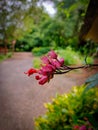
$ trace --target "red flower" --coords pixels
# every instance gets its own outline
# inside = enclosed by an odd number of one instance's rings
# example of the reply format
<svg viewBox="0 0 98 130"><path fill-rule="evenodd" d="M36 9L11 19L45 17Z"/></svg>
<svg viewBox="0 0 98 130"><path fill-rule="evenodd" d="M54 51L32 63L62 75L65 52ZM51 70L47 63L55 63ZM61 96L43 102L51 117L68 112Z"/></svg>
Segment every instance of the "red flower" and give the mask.
<svg viewBox="0 0 98 130"><path fill-rule="evenodd" d="M36 75L35 78L37 80L41 79L42 78L38 75Z"/></svg>
<svg viewBox="0 0 98 130"><path fill-rule="evenodd" d="M50 64L47 65L42 67L38 72L39 74L44 75L48 75L46 76L53 74L54 70L52 66L53 65L48 65Z"/></svg>
<svg viewBox="0 0 98 130"><path fill-rule="evenodd" d="M42 76L39 81L39 84L42 85L46 83L47 81L48 83L48 77L46 76Z"/></svg>
<svg viewBox="0 0 98 130"><path fill-rule="evenodd" d="M75 125L74 128L74 130L79 130L79 126L77 125Z"/></svg>
<svg viewBox="0 0 98 130"><path fill-rule="evenodd" d="M86 126L84 125L83 125L78 129L81 130L87 130Z"/></svg>
<svg viewBox="0 0 98 130"><path fill-rule="evenodd" d="M56 68L60 68L61 66L60 62L59 61L55 59L51 59L50 63Z"/></svg>
<svg viewBox="0 0 98 130"><path fill-rule="evenodd" d="M27 72L23 72L29 76L35 73L37 73L37 70L33 68L29 69Z"/></svg>
<svg viewBox="0 0 98 130"><path fill-rule="evenodd" d="M29 76L35 73L37 73L37 75L35 77L36 80L39 80L39 84L44 85L42 84L46 84L45 83L50 81L50 79L52 79L54 74L55 74L56 71L59 71L59 73L62 66L63 68L64 63L64 59L62 58L58 59L57 56L58 56L53 50L49 52L47 56L43 56L41 59L43 63L42 62L42 67L38 70L37 70L33 68L29 69L25 74L27 74Z"/></svg>
<svg viewBox="0 0 98 130"><path fill-rule="evenodd" d="M55 59L57 59L57 55L52 49L48 54L49 57Z"/></svg>
<svg viewBox="0 0 98 130"><path fill-rule="evenodd" d="M48 83L50 79L53 78L54 71L55 71L53 66L50 64L49 64L45 66L42 66L42 68L36 72L40 75L37 75L35 76L36 80L39 80L39 84L42 85L46 83L47 81Z"/></svg>
<svg viewBox="0 0 98 130"><path fill-rule="evenodd" d="M47 56L44 56L40 59L42 60L44 64L49 64L49 60Z"/></svg>
<svg viewBox="0 0 98 130"><path fill-rule="evenodd" d="M64 64L64 59L62 58L60 58L59 61L62 67Z"/></svg>

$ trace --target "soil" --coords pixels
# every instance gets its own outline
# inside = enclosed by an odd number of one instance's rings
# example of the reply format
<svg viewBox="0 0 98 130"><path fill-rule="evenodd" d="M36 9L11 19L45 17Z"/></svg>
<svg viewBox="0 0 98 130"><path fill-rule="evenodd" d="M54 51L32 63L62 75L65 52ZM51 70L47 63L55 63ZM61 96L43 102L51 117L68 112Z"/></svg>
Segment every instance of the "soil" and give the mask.
<svg viewBox="0 0 98 130"><path fill-rule="evenodd" d="M58 93L63 94L61 93L69 92L72 86L80 85L84 83L87 77L98 72L98 68L92 69L87 69L75 71L62 75L57 75L48 83L42 86L37 83L33 76L29 77L23 73L32 67L33 59L33 57L31 53L13 53L15 54L11 58L6 60L1 63L0 64L0 130L34 130L34 119L39 116L45 113L44 103L49 102L51 102L51 99Z"/></svg>

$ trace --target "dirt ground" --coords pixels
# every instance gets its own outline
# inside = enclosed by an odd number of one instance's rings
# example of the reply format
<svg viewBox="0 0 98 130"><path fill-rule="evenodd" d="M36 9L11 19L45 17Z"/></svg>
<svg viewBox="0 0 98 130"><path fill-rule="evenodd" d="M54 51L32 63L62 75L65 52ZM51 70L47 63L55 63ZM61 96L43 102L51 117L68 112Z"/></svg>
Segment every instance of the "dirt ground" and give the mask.
<svg viewBox="0 0 98 130"><path fill-rule="evenodd" d="M44 103L51 101L52 98L58 93L62 93L69 92L72 86L79 85L80 85L84 82L86 78L95 73L98 72L98 69L79 70L62 75L56 75L49 83L42 86L40 86L34 78L33 76L29 77L28 77L23 73L33 66L32 65L33 58L31 53L14 53L13 57L4 61L0 64L0 130L34 130L34 119L39 116L45 113Z"/></svg>

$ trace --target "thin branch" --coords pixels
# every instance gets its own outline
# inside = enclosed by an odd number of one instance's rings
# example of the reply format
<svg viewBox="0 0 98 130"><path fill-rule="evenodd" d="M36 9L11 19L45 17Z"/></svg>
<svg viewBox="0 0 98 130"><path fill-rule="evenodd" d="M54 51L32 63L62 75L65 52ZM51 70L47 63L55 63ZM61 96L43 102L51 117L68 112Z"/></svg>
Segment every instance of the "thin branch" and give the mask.
<svg viewBox="0 0 98 130"><path fill-rule="evenodd" d="M55 71L54 74L62 74L67 73L73 70L80 69L94 67L92 66L96 67L94 66L98 67L98 64L86 64L86 65L74 67L71 67L67 66L69 67L65 66L65 65Z"/></svg>

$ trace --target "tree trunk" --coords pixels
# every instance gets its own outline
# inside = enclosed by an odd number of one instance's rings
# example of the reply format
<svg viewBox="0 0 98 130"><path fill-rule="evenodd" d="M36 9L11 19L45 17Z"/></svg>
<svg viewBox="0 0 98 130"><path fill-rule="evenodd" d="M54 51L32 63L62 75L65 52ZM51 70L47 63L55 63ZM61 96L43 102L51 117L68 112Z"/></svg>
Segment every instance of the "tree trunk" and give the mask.
<svg viewBox="0 0 98 130"><path fill-rule="evenodd" d="M98 0L90 0L90 2L88 6L84 20L84 23L82 27L81 28L79 36L80 44L82 44L82 45L86 43L84 42L88 39L92 40L96 42L98 42Z"/></svg>

